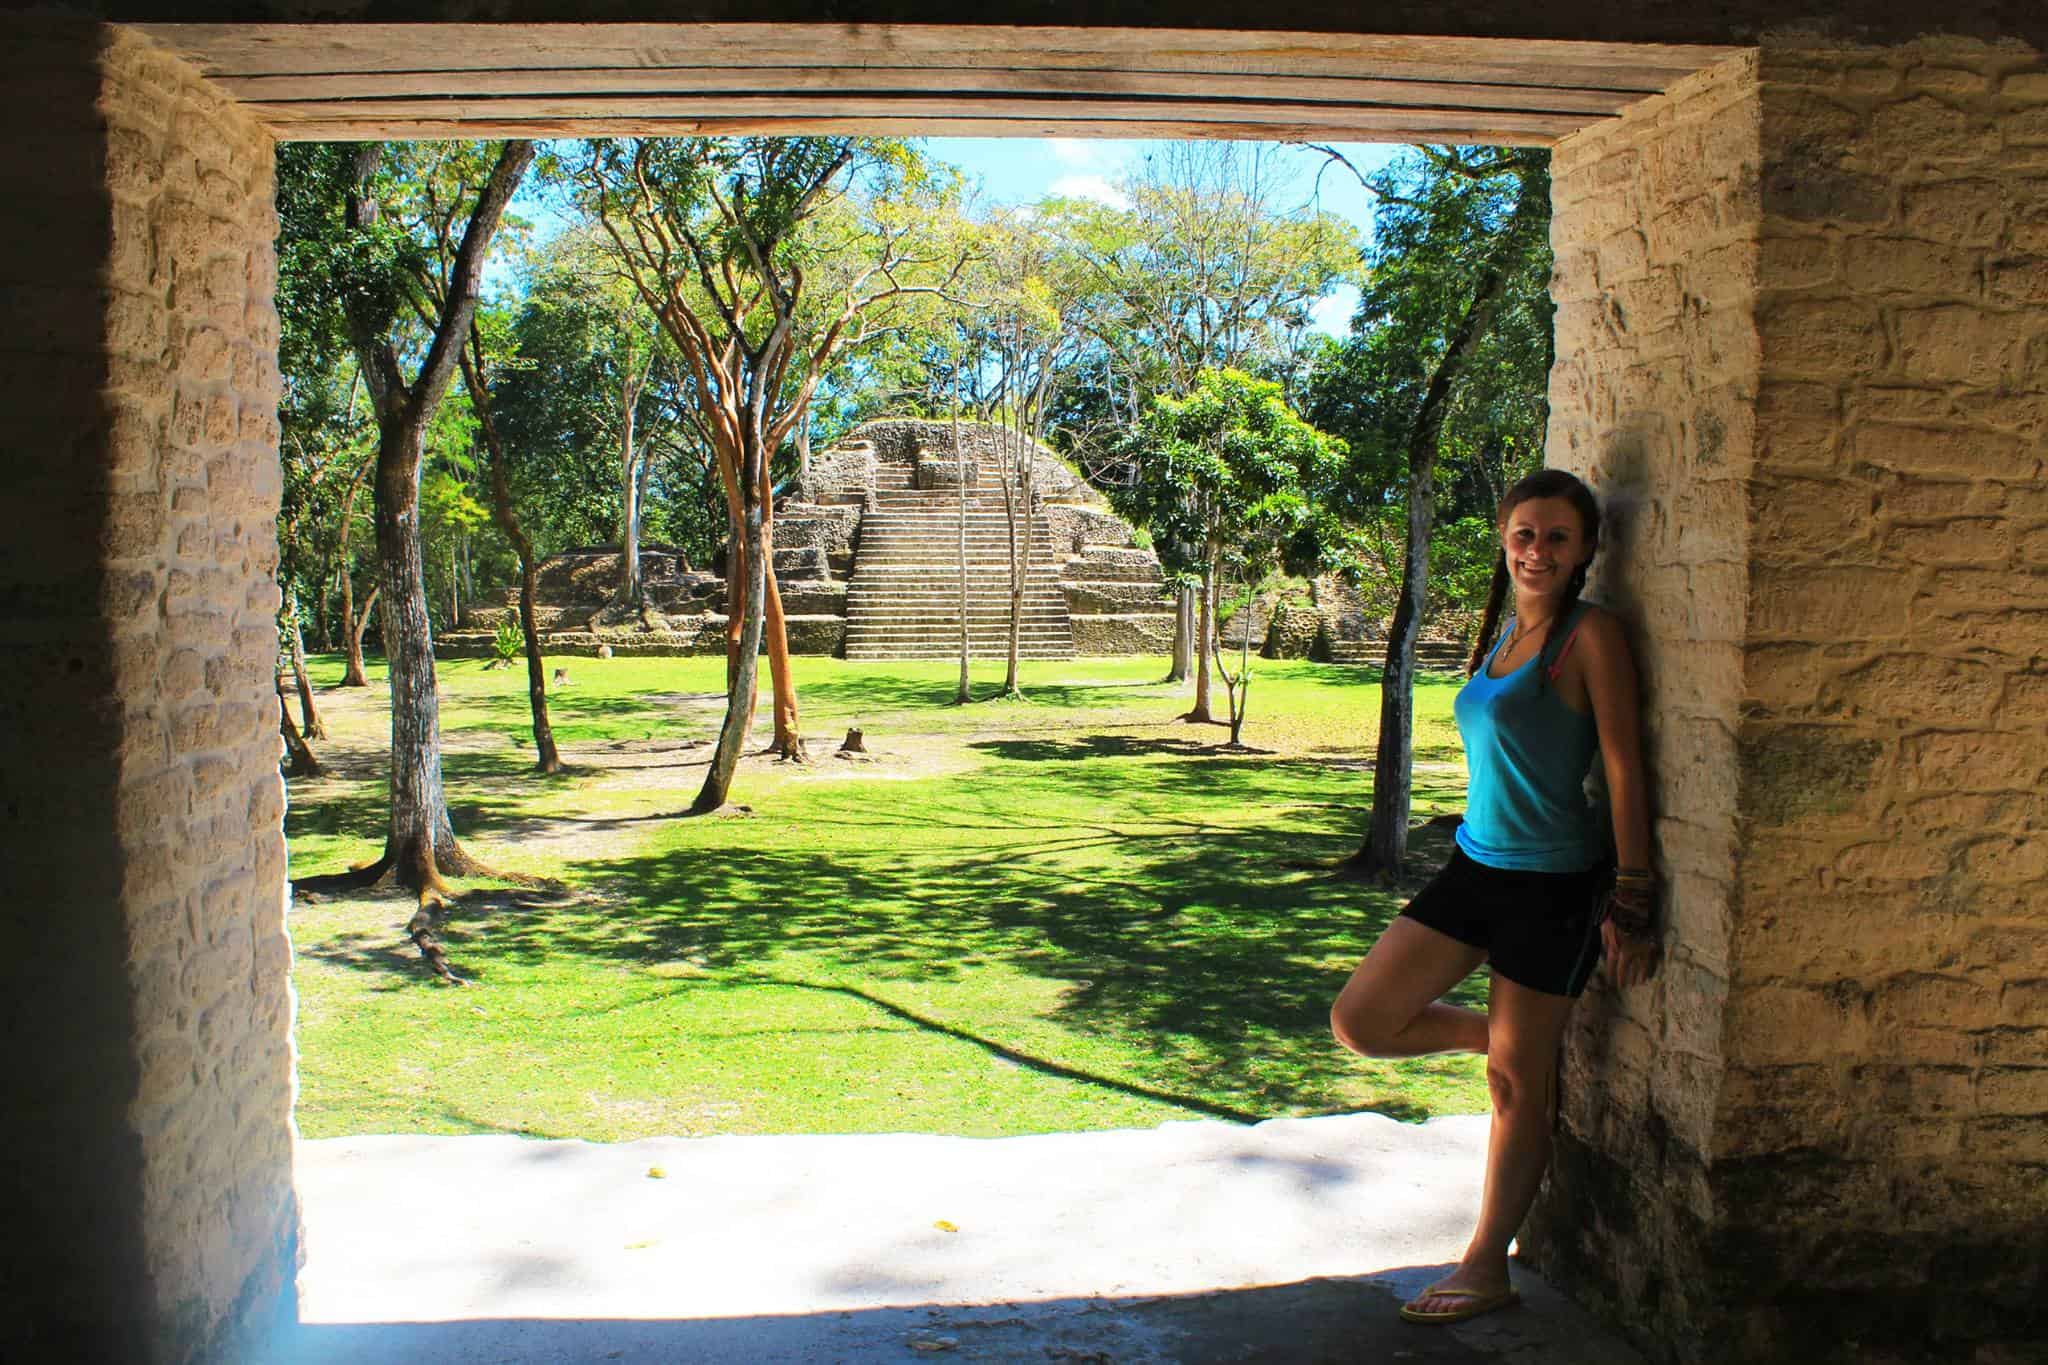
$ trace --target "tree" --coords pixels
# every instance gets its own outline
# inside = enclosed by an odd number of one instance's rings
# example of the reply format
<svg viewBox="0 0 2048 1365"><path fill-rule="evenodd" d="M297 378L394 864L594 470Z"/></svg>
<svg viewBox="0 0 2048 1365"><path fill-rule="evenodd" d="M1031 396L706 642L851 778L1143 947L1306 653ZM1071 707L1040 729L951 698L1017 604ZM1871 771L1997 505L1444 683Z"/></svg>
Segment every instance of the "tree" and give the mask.
<svg viewBox="0 0 2048 1365"><path fill-rule="evenodd" d="M1118 464L1132 471L1131 481L1110 491L1118 512L1151 531L1169 568L1199 583L1198 640L1205 642L1197 663L1197 709L1208 719L1211 655L1222 665L1216 627L1220 588L1227 569L1249 583L1271 566L1288 536L1308 524L1312 503L1342 467L1344 444L1314 429L1289 409L1280 385L1233 370L1202 371L1186 399L1158 395L1124 442ZM1242 726L1244 666L1235 679L1230 676L1232 744L1238 744Z"/></svg>
<svg viewBox="0 0 2048 1365"><path fill-rule="evenodd" d="M1129 472L1106 467L1116 451L1133 449L1119 440L1156 395L1185 396L1203 370L1233 368L1289 380L1299 366L1313 307L1336 282L1356 274L1360 257L1354 232L1333 214L1281 210L1274 150L1251 145L1177 143L1147 158L1139 172L1120 183L1128 208L1065 200L1047 207L1046 220L1070 240L1090 268L1092 279L1080 321L1092 344L1058 401L1078 457L1106 483L1122 482ZM1207 647L1189 634L1196 617L1193 589L1182 589L1170 681L1179 681ZM1189 716L1209 719L1205 694Z"/></svg>
<svg viewBox="0 0 2048 1365"><path fill-rule="evenodd" d="M591 144L578 172L584 202L600 221L639 291L684 360L722 478L732 536L727 565L729 628L728 708L696 811L723 805L752 716L758 653L766 637L775 696L774 754L801 761L804 751L780 597L773 570L773 455L795 428L833 355L862 343L883 307L906 294L937 288L910 278L940 263L920 250L927 218L908 197L926 179L921 161L904 144L880 139L647 139Z"/></svg>
<svg viewBox="0 0 2048 1365"><path fill-rule="evenodd" d="M420 483L427 431L453 378L477 308L486 250L536 149L532 142L511 140L496 150L466 144L392 156L382 144L368 144L355 154L346 186L345 213L359 250L342 279L348 330L377 421L379 450L372 491L392 698L389 832L382 857L358 874L363 881L389 874L419 892L423 904L443 886L442 876L479 870L455 838L445 802L440 755L438 701L420 534ZM425 159L410 169L396 163L409 155ZM417 236L397 219L408 209ZM387 214L384 198L406 207ZM415 356L417 368L408 380L405 363Z"/></svg>
<svg viewBox="0 0 2048 1365"><path fill-rule="evenodd" d="M1389 879L1404 865L1411 798L1415 645L1427 603L1441 461L1451 452L1465 471L1477 470L1481 506L1512 463L1541 450L1543 415L1540 396L1549 364L1547 154L1539 150L1425 148L1366 181L1379 196L1372 269L1350 340L1313 384L1312 414L1351 439L1355 467L1345 483L1352 510L1368 521L1397 505L1404 515L1400 577L1384 666L1372 822L1347 870ZM1461 544L1486 543L1468 532Z"/></svg>
<svg viewBox="0 0 2048 1365"><path fill-rule="evenodd" d="M1005 697L1021 697L1019 668L1023 604L1031 570L1038 497L1038 455L1044 444L1050 400L1079 334L1074 318L1079 305L1075 261L1062 242L1028 214L1007 214L988 225L986 250L978 254L981 273L971 306L961 317L966 346L956 360L955 381L967 370L977 378L977 411L984 424L999 425L1003 435L996 448L1008 535L1009 619ZM966 609L963 548L963 615Z"/></svg>
<svg viewBox="0 0 2048 1365"><path fill-rule="evenodd" d="M533 548L517 516L507 470L508 457L492 416L482 327L473 322L468 342L460 361L487 455L494 522L514 547L521 567L519 617L528 673L530 706L539 772L551 774L563 771L548 713L544 667L537 616L537 563Z"/></svg>

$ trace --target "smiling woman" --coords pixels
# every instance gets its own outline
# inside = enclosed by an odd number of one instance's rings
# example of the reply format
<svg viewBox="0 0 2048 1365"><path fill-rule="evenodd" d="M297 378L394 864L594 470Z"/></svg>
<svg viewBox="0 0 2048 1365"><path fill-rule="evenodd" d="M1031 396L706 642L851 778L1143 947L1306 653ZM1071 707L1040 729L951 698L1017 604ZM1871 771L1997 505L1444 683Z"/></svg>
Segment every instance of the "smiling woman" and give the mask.
<svg viewBox="0 0 2048 1365"><path fill-rule="evenodd" d="M1600 510L1590 490L1565 470L1544 470L1521 481L1503 498L1498 559L1484 625L1455 708L1470 775L1467 807L1450 861L1389 928L1348 982L1331 1012L1338 1041L1362 1055L1384 1058L1467 1052L1485 1055L1494 1112L1480 1222L1457 1270L1403 1307L1402 1317L1418 1323L1453 1323L1518 1301L1508 1277L1508 1249L1532 1202L1549 1156L1557 1050L1576 998L1584 991L1605 942L1611 978L1620 986L1639 984L1654 970L1648 828L1634 665L1615 619L1578 600L1599 542ZM1479 1012L1437 999L1485 962L1493 977L1488 1010ZM1603 815L1585 799L1584 784L1596 753L1604 759L1618 872L1613 868ZM1514 607L1511 632L1493 647L1511 584Z"/></svg>

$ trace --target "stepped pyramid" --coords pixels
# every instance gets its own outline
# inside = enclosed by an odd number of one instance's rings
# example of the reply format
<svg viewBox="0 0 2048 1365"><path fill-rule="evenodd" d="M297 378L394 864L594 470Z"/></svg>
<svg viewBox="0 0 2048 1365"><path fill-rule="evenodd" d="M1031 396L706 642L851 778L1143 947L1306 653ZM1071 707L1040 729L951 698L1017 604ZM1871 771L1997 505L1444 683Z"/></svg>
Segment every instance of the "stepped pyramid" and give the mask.
<svg viewBox="0 0 2048 1365"><path fill-rule="evenodd" d="M775 507L775 568L794 654L842 653L849 659L955 658L960 630L959 550L961 485L966 484L969 647L979 659L1007 653L1009 617L1009 524L1002 485L1007 430L974 423L884 419L864 424L812 459L806 474ZM1175 618L1157 559L1054 452L1035 447L1034 506L1019 655L1034 660L1171 651ZM725 647L724 583L718 572L694 571L672 551L646 546L641 555L649 609L646 615L604 609L618 572L618 550L595 547L554 556L541 567L541 616L549 651L560 653L684 654L721 652ZM495 624L513 618L514 590L503 607L467 611L461 630L437 636L437 652L454 657L488 653Z"/></svg>
<svg viewBox="0 0 2048 1365"><path fill-rule="evenodd" d="M848 586L844 654L850 660L956 657L961 619L960 552L964 517L970 649L979 658L1007 652L1011 609L1011 525L999 479L970 459L962 461L973 478L963 509L959 486L913 487L913 466L894 462L881 467L861 518L854 572ZM1061 659L1074 657L1074 638L1062 577L1066 556L1058 554L1041 505L1031 522L1028 563L1019 622L1019 655L1026 659ZM1017 507L1017 532L1023 534L1023 508Z"/></svg>

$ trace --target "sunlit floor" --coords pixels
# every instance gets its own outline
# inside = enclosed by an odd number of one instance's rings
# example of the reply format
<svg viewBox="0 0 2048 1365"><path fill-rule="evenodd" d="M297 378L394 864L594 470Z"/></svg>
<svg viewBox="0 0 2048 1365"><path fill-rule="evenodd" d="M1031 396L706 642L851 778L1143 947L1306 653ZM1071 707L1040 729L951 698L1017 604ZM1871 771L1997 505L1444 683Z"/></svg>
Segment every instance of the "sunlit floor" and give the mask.
<svg viewBox="0 0 2048 1365"><path fill-rule="evenodd" d="M490 1136L349 1138L301 1143L297 1170L307 1232L297 1359L461 1362L1043 1360L1158 1362L1406 1360L1631 1365L1639 1359L1534 1277L1518 1271L1526 1306L1451 1328L1410 1327L1393 1316L1398 1300L1429 1282L1461 1251L1477 1207L1486 1119L1464 1116L1415 1125L1360 1114L1239 1126L1218 1122L991 1140L902 1135L659 1139L610 1146Z"/></svg>

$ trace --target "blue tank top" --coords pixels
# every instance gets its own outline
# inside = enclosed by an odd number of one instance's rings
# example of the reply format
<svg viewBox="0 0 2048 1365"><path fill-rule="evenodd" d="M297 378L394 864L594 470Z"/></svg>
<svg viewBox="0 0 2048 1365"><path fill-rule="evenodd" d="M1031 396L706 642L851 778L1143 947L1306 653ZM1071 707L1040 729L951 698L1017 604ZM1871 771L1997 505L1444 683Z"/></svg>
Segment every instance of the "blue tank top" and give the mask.
<svg viewBox="0 0 2048 1365"><path fill-rule="evenodd" d="M1594 717L1575 711L1560 698L1554 681L1544 678L1590 606L1577 603L1551 651L1541 650L1503 678L1487 676L1500 643L1458 693L1453 707L1468 766L1468 806L1455 840L1467 855L1481 864L1502 869L1569 873L1586 869L1606 856L1608 841L1602 812L1588 801L1583 786L1598 747Z"/></svg>

